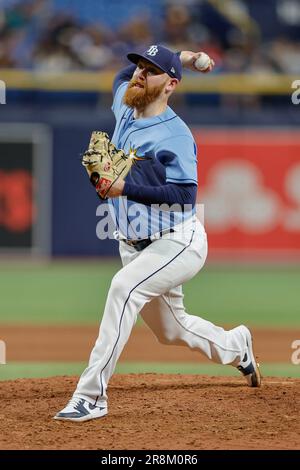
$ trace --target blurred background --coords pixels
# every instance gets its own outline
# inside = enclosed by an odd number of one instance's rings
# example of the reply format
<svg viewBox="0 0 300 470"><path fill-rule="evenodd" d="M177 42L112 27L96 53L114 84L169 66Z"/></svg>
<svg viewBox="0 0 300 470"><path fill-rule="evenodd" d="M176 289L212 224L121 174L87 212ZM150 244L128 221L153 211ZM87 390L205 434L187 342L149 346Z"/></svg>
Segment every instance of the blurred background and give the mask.
<svg viewBox="0 0 300 470"><path fill-rule="evenodd" d="M246 323L255 329L265 373L299 376L300 355L294 354L293 342L300 338L300 132L300 0L180 0L134 0L130 2L95 0L0 0L0 339L6 342L8 365L0 367L0 379L80 372L87 359L97 331L111 277L120 267L117 242L110 240L99 240L96 235L98 198L87 182L79 157L89 141L91 131L98 129L113 133L114 118L110 108L112 102L111 87L115 73L127 64L126 55L130 50L143 51L151 44L160 43L174 50L206 51L217 65L212 73L205 75L187 72L170 104L192 129L198 148L199 202L205 206L205 224L209 239L209 255L205 268L185 287L187 310L224 326ZM232 373L231 369L208 365L196 354L158 345L140 323L118 367L119 371L163 371L202 373Z"/></svg>

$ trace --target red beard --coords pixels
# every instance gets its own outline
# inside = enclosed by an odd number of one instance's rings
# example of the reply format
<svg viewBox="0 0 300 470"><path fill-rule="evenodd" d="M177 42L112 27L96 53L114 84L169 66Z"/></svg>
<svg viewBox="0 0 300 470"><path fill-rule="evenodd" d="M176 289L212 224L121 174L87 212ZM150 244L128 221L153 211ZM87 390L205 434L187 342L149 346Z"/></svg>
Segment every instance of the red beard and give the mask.
<svg viewBox="0 0 300 470"><path fill-rule="evenodd" d="M135 108L142 111L151 103L156 100L161 93L165 85L165 83L150 89L147 87L146 83L142 84L139 81L132 79L129 83L123 98L124 104L131 108ZM139 83L142 87L134 86Z"/></svg>

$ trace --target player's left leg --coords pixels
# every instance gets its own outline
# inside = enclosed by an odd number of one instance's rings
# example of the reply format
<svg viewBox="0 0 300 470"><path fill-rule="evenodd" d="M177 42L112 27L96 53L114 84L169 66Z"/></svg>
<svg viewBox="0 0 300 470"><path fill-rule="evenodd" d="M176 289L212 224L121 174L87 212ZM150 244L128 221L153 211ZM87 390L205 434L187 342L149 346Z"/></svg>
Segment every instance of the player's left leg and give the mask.
<svg viewBox="0 0 300 470"><path fill-rule="evenodd" d="M183 299L182 286L172 288L168 293L154 299L148 304L146 304L141 312L141 316L160 342L164 344L168 344L186 346L193 350L197 350L213 361L218 363L238 365L244 355L246 346L244 331L239 327L227 331L220 327L198 316L188 314L185 310Z"/></svg>

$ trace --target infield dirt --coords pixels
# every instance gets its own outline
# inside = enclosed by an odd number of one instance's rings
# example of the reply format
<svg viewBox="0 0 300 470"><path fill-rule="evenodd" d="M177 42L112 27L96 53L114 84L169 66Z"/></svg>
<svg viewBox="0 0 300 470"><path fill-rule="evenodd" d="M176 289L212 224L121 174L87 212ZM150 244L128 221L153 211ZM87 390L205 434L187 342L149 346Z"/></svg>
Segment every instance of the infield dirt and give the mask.
<svg viewBox="0 0 300 470"><path fill-rule="evenodd" d="M0 440L0 449L171 449L299 449L300 422L299 417L300 379L266 378L261 389L252 389L246 386L243 378L213 377L189 375L131 374L114 376L109 387L109 413L106 417L82 423L71 423L53 420L52 416L66 404L74 389L78 377L55 377L47 379L21 379L1 383Z"/></svg>
<svg viewBox="0 0 300 470"><path fill-rule="evenodd" d="M0 382L1 409L0 414L0 449L195 449L300 449L300 379L265 378L260 389L247 388L243 377L211 377L200 375L130 374L113 376L109 388L109 413L106 417L80 424L54 421L52 416L65 405L73 393L78 377L55 377L44 379L22 379ZM31 327L1 326L1 334L6 341L9 360L62 361L87 361L90 350L97 335L98 327ZM199 353L189 351L185 348L160 345L146 328L136 328L133 333L122 355L120 360L145 361L180 361L201 362L206 361ZM293 330L260 330L253 330L256 353L262 362L290 361L291 343L300 332Z"/></svg>

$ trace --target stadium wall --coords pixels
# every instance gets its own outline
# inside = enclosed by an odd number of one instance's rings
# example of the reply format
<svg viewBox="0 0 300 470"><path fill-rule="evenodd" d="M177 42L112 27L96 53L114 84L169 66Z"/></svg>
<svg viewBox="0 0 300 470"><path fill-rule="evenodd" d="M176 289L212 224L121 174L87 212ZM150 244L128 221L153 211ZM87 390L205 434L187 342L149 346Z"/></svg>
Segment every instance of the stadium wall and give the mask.
<svg viewBox="0 0 300 470"><path fill-rule="evenodd" d="M299 216L300 204L298 187L300 162L300 148L296 133L299 124L292 106L285 114L281 109L259 111L251 110L246 115L241 109L233 110L206 108L199 106L177 108L178 112L194 129L199 151L199 201L205 202L207 227L209 234L211 255L216 257L231 256L248 256L265 254L269 257L292 256L299 252ZM91 131L95 129L102 129L112 134L114 123L113 116L109 109L109 101L95 108L77 103L59 106L49 100L49 106L39 106L38 103L19 106L2 106L0 116L1 128L18 124L19 128L42 129L47 138L39 157L33 162L32 219L34 246L29 249L30 253L46 253L56 256L112 256L117 254L117 244L114 240L103 241L96 238L96 227L99 220L96 213L99 202L91 186L87 185L85 172L80 163L80 154L86 147ZM0 216L0 239L2 252L8 249L7 240L16 236L15 228L10 229L4 219L11 208L12 193L7 184L1 190L2 210ZM243 179L252 196L241 195L241 183ZM12 172L5 163L5 158L1 158L1 173ZM219 180L231 187L231 193L219 187ZM220 130L226 126L227 131L222 133L208 129L212 125ZM18 133L10 131L9 138L12 143ZM10 157L19 161L18 151L14 150ZM245 128L253 131L245 135ZM1 157L6 156L2 146ZM212 144L219 140L218 148ZM278 143L279 133L283 139ZM9 251L13 250L14 246L9 246Z"/></svg>

